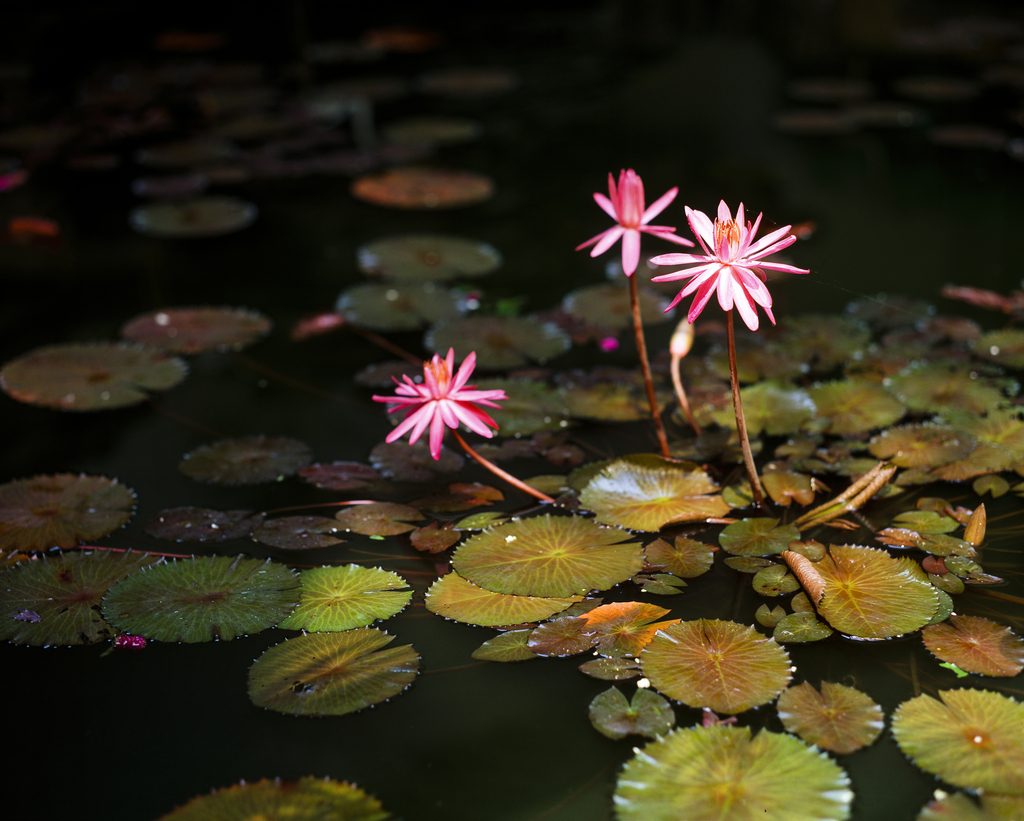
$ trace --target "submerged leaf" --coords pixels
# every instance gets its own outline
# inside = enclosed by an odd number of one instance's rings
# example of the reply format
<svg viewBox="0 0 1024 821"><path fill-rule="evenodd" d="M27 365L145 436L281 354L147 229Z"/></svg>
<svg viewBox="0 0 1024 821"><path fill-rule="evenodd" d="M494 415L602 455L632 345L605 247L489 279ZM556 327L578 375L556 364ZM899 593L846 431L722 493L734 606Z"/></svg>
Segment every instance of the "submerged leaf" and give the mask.
<svg viewBox="0 0 1024 821"><path fill-rule="evenodd" d="M592 724L602 735L616 740L632 734L642 735L648 738L657 738L671 730L675 726L676 720L672 705L661 696L647 689L637 689L630 703L617 687L613 686L594 697L589 706L589 717Z"/></svg>
<svg viewBox="0 0 1024 821"><path fill-rule="evenodd" d="M855 688L824 681L820 692L807 682L790 687L780 695L777 707L779 716L786 730L797 735L805 741L832 752L847 754L870 744L880 735L885 723L881 707L865 694Z"/></svg>
<svg viewBox="0 0 1024 821"><path fill-rule="evenodd" d="M935 624L925 627L922 633L922 638L927 649L942 661L952 663L966 672L992 676L1017 676L1024 668L1024 641L1007 627L982 617L951 615L947 623Z"/></svg>
<svg viewBox="0 0 1024 821"><path fill-rule="evenodd" d="M222 440L198 448L186 454L178 466L181 472L195 480L228 485L247 485L274 481L286 476L291 476L311 462L311 451L305 443L291 438L259 435Z"/></svg>

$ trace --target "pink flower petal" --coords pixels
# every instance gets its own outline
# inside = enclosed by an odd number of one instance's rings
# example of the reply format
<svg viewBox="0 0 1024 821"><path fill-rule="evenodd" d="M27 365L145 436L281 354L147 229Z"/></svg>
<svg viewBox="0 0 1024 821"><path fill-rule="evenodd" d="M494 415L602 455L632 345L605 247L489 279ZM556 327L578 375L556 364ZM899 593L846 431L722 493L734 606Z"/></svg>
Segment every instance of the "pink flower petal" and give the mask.
<svg viewBox="0 0 1024 821"><path fill-rule="evenodd" d="M660 213L674 200L678 193L678 187L673 187L663 195L644 211L640 221L641 225L646 225L656 216Z"/></svg>
<svg viewBox="0 0 1024 821"><path fill-rule="evenodd" d="M692 231L697 238L701 246L708 255L714 255L710 249L714 244L714 226L710 219L702 212L693 210L685 206L685 212Z"/></svg>
<svg viewBox="0 0 1024 821"><path fill-rule="evenodd" d="M619 219L614 203L604 195L600 193L594 193L593 197L599 206L614 220L618 223ZM612 187L613 195L614 197L614 182L609 182Z"/></svg>
<svg viewBox="0 0 1024 821"><path fill-rule="evenodd" d="M623 270L626 276L631 276L636 270L638 266L640 254L640 230L624 230L622 241L622 262Z"/></svg>
<svg viewBox="0 0 1024 821"><path fill-rule="evenodd" d="M617 225L605 232L602 238L591 252L589 256L595 257L600 255L606 251L625 233L625 229Z"/></svg>

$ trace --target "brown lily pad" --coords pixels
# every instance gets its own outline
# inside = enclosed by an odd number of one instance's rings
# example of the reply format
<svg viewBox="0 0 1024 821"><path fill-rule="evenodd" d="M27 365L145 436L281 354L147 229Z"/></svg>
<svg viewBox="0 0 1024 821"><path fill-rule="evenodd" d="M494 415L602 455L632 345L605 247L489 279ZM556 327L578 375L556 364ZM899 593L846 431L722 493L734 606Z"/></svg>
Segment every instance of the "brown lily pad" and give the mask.
<svg viewBox="0 0 1024 821"><path fill-rule="evenodd" d="M259 435L224 440L197 448L185 455L179 465L179 471L196 480L227 485L249 485L275 481L283 477L293 475L311 462L311 451L307 445L297 440L285 437L272 437Z"/></svg>
<svg viewBox="0 0 1024 821"><path fill-rule="evenodd" d="M950 662L966 672L990 676L1013 677L1024 671L1024 641L1007 627L985 618L965 615L951 615L946 623L927 625L922 632L922 638L928 650L943 662Z"/></svg>
<svg viewBox="0 0 1024 821"><path fill-rule="evenodd" d="M206 351L240 350L252 344L270 332L273 322L257 312L239 308L220 308L198 307L164 309L137 316L122 327L121 335L129 341L176 353L193 354Z"/></svg>
<svg viewBox="0 0 1024 821"><path fill-rule="evenodd" d="M491 198L494 193L494 183L490 178L476 172L422 167L404 167L391 169L362 177L353 182L351 192L356 198L373 204L387 207L416 210L460 207L481 203Z"/></svg>

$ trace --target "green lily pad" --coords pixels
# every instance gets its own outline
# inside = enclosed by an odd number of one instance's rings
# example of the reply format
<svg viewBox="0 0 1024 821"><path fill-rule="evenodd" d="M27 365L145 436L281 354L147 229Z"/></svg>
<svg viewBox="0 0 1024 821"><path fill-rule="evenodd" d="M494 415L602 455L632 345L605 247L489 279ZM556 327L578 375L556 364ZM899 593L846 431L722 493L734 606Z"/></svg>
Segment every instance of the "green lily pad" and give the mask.
<svg viewBox="0 0 1024 821"><path fill-rule="evenodd" d="M301 596L296 610L278 625L282 628L318 632L335 632L368 626L375 621L389 619L406 607L411 599L412 593L406 581L397 574L378 568L368 568L353 564L306 569L300 573Z"/></svg>
<svg viewBox="0 0 1024 821"><path fill-rule="evenodd" d="M782 318L780 324L782 344L798 361L810 363L812 370L826 372L847 361L856 357L859 352L865 351L871 338L870 330L858 321L833 315L817 314L804 314Z"/></svg>
<svg viewBox="0 0 1024 821"><path fill-rule="evenodd" d="M951 532L959 527L960 523L950 517L931 510L915 510L898 514L893 520L893 526L911 529L921 534L943 534Z"/></svg>
<svg viewBox="0 0 1024 821"><path fill-rule="evenodd" d="M778 604L773 608L769 608L767 604L761 604L755 612L755 620L761 625L768 628L773 628L786 614L785 610Z"/></svg>
<svg viewBox="0 0 1024 821"><path fill-rule="evenodd" d="M460 293L431 282L391 284L370 283L353 286L341 294L334 308L350 323L357 326L382 331L411 331L439 321L453 319L465 313L465 308Z"/></svg>
<svg viewBox="0 0 1024 821"><path fill-rule="evenodd" d="M41 646L87 644L109 638L115 631L100 615L99 606L105 593L120 579L158 561L157 557L142 553L91 552L73 551L43 558L37 561L23 561L0 571L0 639L15 643Z"/></svg>
<svg viewBox="0 0 1024 821"><path fill-rule="evenodd" d="M672 544L663 539L658 539L648 544L645 548L646 564L653 568L662 568L675 576L682 578L696 578L707 572L712 566L714 557L712 549L709 545L677 535Z"/></svg>
<svg viewBox="0 0 1024 821"><path fill-rule="evenodd" d="M222 440L199 447L184 456L178 467L181 472L195 480L227 485L247 485L275 481L294 474L312 461L311 451L305 443L286 437L272 437L259 435Z"/></svg>
<svg viewBox="0 0 1024 821"><path fill-rule="evenodd" d="M677 623L659 632L639 656L644 674L659 691L689 706L710 709L718 713L732 714L742 712L773 700L788 684L792 676L789 656L775 641L760 634L754 628L727 621L701 619Z"/></svg>
<svg viewBox="0 0 1024 821"><path fill-rule="evenodd" d="M737 372L740 383L753 383L762 380L796 380L808 373L808 365L791 350L775 341L766 341L760 336L746 333L744 328L736 333L737 353ZM727 346L717 345L711 348L705 359L709 373L722 380L727 384L730 378L730 370ZM728 401L731 405L731 392Z"/></svg>
<svg viewBox="0 0 1024 821"><path fill-rule="evenodd" d="M528 644L529 637L533 631L529 629L507 631L485 642L471 654L472 659L506 663L535 659L539 657L529 649Z"/></svg>
<svg viewBox="0 0 1024 821"><path fill-rule="evenodd" d="M590 480L579 496L581 506L595 512L598 521L636 530L656 531L669 524L724 516L730 508L716 492L719 488L698 465L687 462L673 462L647 453L615 459Z"/></svg>
<svg viewBox="0 0 1024 821"><path fill-rule="evenodd" d="M293 611L299 599L300 587L298 575L283 565L241 557L216 556L179 560L147 567L115 584L103 599L103 616L122 632L166 642L174 641L187 643L231 639L266 629L279 623Z"/></svg>
<svg viewBox="0 0 1024 821"><path fill-rule="evenodd" d="M984 335L972 343L972 348L977 355L995 362L1001 365L1018 368L1024 368L1024 331L1014 328L991 332Z"/></svg>
<svg viewBox="0 0 1024 821"><path fill-rule="evenodd" d="M884 551L866 547L832 545L828 555L815 565L826 584L824 595L818 607L819 613L835 629L848 635L866 638L880 638L901 635L918 629L929 622L938 604L936 592L930 584L921 580Z"/></svg>
<svg viewBox="0 0 1024 821"><path fill-rule="evenodd" d="M776 504L788 507L794 501L801 505L811 504L814 500L815 492L813 483L809 475L790 470L775 470L763 473L761 479L764 489Z"/></svg>
<svg viewBox="0 0 1024 821"><path fill-rule="evenodd" d="M565 610L573 603L582 599L578 596L560 597L545 597L497 593L474 584L455 572L444 575L433 583L426 593L426 607L431 612L452 620L474 625L491 627L523 624L548 618Z"/></svg>
<svg viewBox="0 0 1024 821"><path fill-rule="evenodd" d="M612 329L632 328L632 311L629 290L622 281L589 286L572 291L563 298L562 308L564 312L593 324ZM641 320L644 326L661 323L672 318L675 312L664 312L670 301L649 287L639 287L637 291Z"/></svg>
<svg viewBox="0 0 1024 821"><path fill-rule="evenodd" d="M646 393L641 384L631 380L627 382L621 381L599 381L586 384L563 383L559 388L559 398L567 414L573 418L609 422L623 422L636 421L650 418L650 405ZM668 401L668 395L660 391L657 397L659 409L663 409Z"/></svg>
<svg viewBox="0 0 1024 821"><path fill-rule="evenodd" d="M502 260L501 254L489 244L459 237L434 234L406 234L379 239L360 247L357 251L358 268L368 275L401 282L425 281L440 282L458 278L474 278L488 274L500 267Z"/></svg>
<svg viewBox="0 0 1024 821"><path fill-rule="evenodd" d="M537 655L547 657L564 657L578 654L592 649L597 640L597 635L593 633L585 633L586 620L567 612L560 617L544 623L533 630L528 641L529 649Z"/></svg>
<svg viewBox="0 0 1024 821"><path fill-rule="evenodd" d="M815 417L817 408L808 391L782 381L767 381L744 387L741 391L741 399L748 436L756 436L763 432L769 435L788 435L800 431L803 426ZM713 420L723 427L736 429L735 412L731 405L712 415Z"/></svg>
<svg viewBox="0 0 1024 821"><path fill-rule="evenodd" d="M829 626L818 619L813 609L809 611L799 611L784 616L774 627L772 635L773 639L781 643L801 643L819 641L825 639L834 632Z"/></svg>
<svg viewBox="0 0 1024 821"><path fill-rule="evenodd" d="M188 369L182 360L159 351L128 343L88 343L41 347L7 363L0 371L0 388L17 401L61 410L88 411L125 407L146 401L154 391L168 390L183 381Z"/></svg>
<svg viewBox="0 0 1024 821"><path fill-rule="evenodd" d="M402 534L416 529L416 525L408 523L424 520L424 514L417 508L409 505L387 502L353 505L340 510L335 516L339 526L348 531L366 535L381 536Z"/></svg>
<svg viewBox="0 0 1024 821"><path fill-rule="evenodd" d="M600 657L579 665L578 669L585 674L601 680L616 681L623 681L639 677L642 673L637 659Z"/></svg>
<svg viewBox="0 0 1024 821"><path fill-rule="evenodd" d="M984 805L980 807L963 793L950 794L943 794L928 803L917 816L915 821L999 821L1003 816L998 816L988 811ZM1009 815L1004 817L1009 821L1016 816Z"/></svg>
<svg viewBox="0 0 1024 821"><path fill-rule="evenodd" d="M763 821L768 818L795 821L841 820L850 818L852 795L847 774L827 756L792 736L763 731L752 737L749 727L713 726L676 730L636 751L622 769L614 796L617 818L621 821Z"/></svg>
<svg viewBox="0 0 1024 821"><path fill-rule="evenodd" d="M976 447L977 441L967 433L951 426L925 423L887 429L871 440L869 451L878 458L888 460L900 467L909 468L931 468L966 458Z"/></svg>
<svg viewBox="0 0 1024 821"><path fill-rule="evenodd" d="M68 474L57 474L12 481L0 485L0 550L14 549L28 551L58 547L65 548L105 536L124 525L134 512L135 494L130 488L106 477Z"/></svg>
<svg viewBox="0 0 1024 821"><path fill-rule="evenodd" d="M722 530L719 536L719 543L723 550L735 556L760 557L778 554L788 549L790 542L801 539L799 530L794 524L779 525L779 520L770 518L751 518L732 523Z"/></svg>
<svg viewBox="0 0 1024 821"><path fill-rule="evenodd" d="M193 798L188 803L161 817L159 821L250 821L257 818L285 818L294 821L391 821L392 814L384 810L378 800L352 784L308 776L293 782L286 782L279 779L244 782Z"/></svg>
<svg viewBox="0 0 1024 821"><path fill-rule="evenodd" d="M931 362L912 365L889 379L889 388L911 410L933 413L945 413L951 411L966 411L979 414L1007 403L1007 393L1016 394L1017 384L1014 380L982 376L968 363Z"/></svg>
<svg viewBox="0 0 1024 821"><path fill-rule="evenodd" d="M421 440L411 445L406 442L380 443L371 450L369 457L372 467L386 478L402 482L429 482L440 481L444 476L460 472L466 460L461 454L443 446L438 461L432 458L427 441Z"/></svg>
<svg viewBox="0 0 1024 821"><path fill-rule="evenodd" d="M267 649L249 669L249 697L256 706L294 715L344 715L387 700L403 692L418 675L420 658L411 645L383 649L395 637L376 628L365 627L338 633L308 633Z"/></svg>
<svg viewBox="0 0 1024 821"><path fill-rule="evenodd" d="M531 380L487 379L475 383L478 390L503 390L509 399L503 400L500 408L487 408L488 412L499 426L501 436L528 436L541 431L562 429L568 425L568 413L558 393L544 383Z"/></svg>
<svg viewBox="0 0 1024 821"><path fill-rule="evenodd" d="M155 538L181 542L214 543L234 539L247 538L262 525L266 515L248 510L230 510L224 511L187 506L160 511L156 519L146 524L145 533Z"/></svg>
<svg viewBox="0 0 1024 821"><path fill-rule="evenodd" d="M1009 482L1001 476L997 475L987 475L978 478L972 484L972 490L980 496L990 493L993 498L998 498L1010 490Z"/></svg>
<svg viewBox="0 0 1024 821"><path fill-rule="evenodd" d="M868 696L856 688L825 681L821 685L820 692L807 682L787 688L780 696L777 705L779 717L788 732L793 733L809 743L831 752L847 754L873 743L885 726L882 708Z"/></svg>
<svg viewBox="0 0 1024 821"><path fill-rule="evenodd" d="M252 533L252 538L263 544L283 550L302 550L322 548L344 543L345 540L333 535L341 531L341 525L334 519L318 516L288 516L269 520Z"/></svg>
<svg viewBox="0 0 1024 821"><path fill-rule="evenodd" d="M461 544L454 553L452 561L454 570L473 583L495 592L523 596L560 597L588 594L591 590L605 590L635 575L643 567L643 553L640 543L628 541L630 534L618 528L602 526L581 516L543 516L511 521L476 534Z"/></svg>
<svg viewBox="0 0 1024 821"><path fill-rule="evenodd" d="M1020 729L1024 724L1024 705L1003 695L991 691L961 689L939 691L940 701L928 695L922 695L902 703L892 716L892 733L901 749L917 766L955 786L967 789L1019 796L1024 795L1024 747L1021 743Z"/></svg>
<svg viewBox="0 0 1024 821"><path fill-rule="evenodd" d="M906 409L902 403L880 385L866 381L849 380L831 382L809 388L809 393L817 409L819 418L826 418L830 421L824 432L840 435L864 433L874 428L882 428L893 424L903 416Z"/></svg>
<svg viewBox="0 0 1024 821"><path fill-rule="evenodd" d="M800 582L782 565L773 565L757 572L752 579L752 584L754 591L763 596L776 597L797 592L800 588Z"/></svg>
<svg viewBox="0 0 1024 821"><path fill-rule="evenodd" d="M504 369L522 367L533 361L544 362L568 350L572 344L569 337L555 325L526 317L476 316L438 323L427 332L423 345L429 350L475 351L477 355L477 367L484 369Z"/></svg>
<svg viewBox="0 0 1024 821"><path fill-rule="evenodd" d="M962 615L950 615L947 623L927 625L922 632L922 638L927 649L941 661L952 663L966 672L992 676L1010 677L1018 675L1024 668L1024 641L1006 626L982 617Z"/></svg>
<svg viewBox="0 0 1024 821"><path fill-rule="evenodd" d="M668 732L675 726L676 718L671 704L661 696L647 689L638 689L630 702L617 687L613 686L594 697L589 706L589 717L592 724L603 736L616 740L632 735L640 735L650 738L657 738Z"/></svg>
<svg viewBox="0 0 1024 821"><path fill-rule="evenodd" d="M273 326L271 320L257 312L239 308L196 307L163 309L137 316L122 327L120 335L129 341L176 353L191 354L207 351L241 350L268 334Z"/></svg>

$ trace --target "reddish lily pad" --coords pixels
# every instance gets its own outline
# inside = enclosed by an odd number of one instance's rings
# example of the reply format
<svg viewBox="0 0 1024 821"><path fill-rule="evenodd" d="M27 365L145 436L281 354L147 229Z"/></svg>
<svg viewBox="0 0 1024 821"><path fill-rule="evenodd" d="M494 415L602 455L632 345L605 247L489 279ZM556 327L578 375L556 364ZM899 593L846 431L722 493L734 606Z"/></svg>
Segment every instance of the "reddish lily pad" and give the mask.
<svg viewBox="0 0 1024 821"><path fill-rule="evenodd" d="M594 511L598 521L635 530L656 531L669 524L724 516L730 508L715 491L720 489L701 468L694 463L669 461L652 455L641 454L616 459L601 469L586 485L579 497L581 506Z"/></svg>
<svg viewBox="0 0 1024 821"><path fill-rule="evenodd" d="M214 640L229 640L274 626L293 611L299 599L299 579L295 573L283 565L245 558L240 555L195 558L150 566L119 582L108 592L103 601L103 616L121 631L160 641L193 643Z"/></svg>
<svg viewBox="0 0 1024 821"><path fill-rule="evenodd" d="M844 820L850 817L853 795L847 774L830 758L792 736L762 730L753 738L749 727L711 726L676 730L638 750L624 766L618 781L614 797L618 821L678 821L682 819L706 821L762 821L769 818L790 821Z"/></svg>
<svg viewBox="0 0 1024 821"><path fill-rule="evenodd" d="M319 488L337 491L347 491L371 487L380 477L378 471L369 465L358 462L342 461L337 461L329 464L315 463L299 470L298 474L302 479Z"/></svg>
<svg viewBox="0 0 1024 821"><path fill-rule="evenodd" d="M256 706L294 715L344 715L387 700L403 692L418 675L420 658L411 645L383 649L395 637L375 628L364 627L339 633L309 633L271 647L251 666L249 673L249 697Z"/></svg>
<svg viewBox="0 0 1024 821"><path fill-rule="evenodd" d="M602 735L615 740L631 735L640 735L654 739L670 731L676 725L676 716L670 703L658 694L646 689L638 689L630 702L617 687L612 686L596 696L589 705L589 717L592 724Z"/></svg>
<svg viewBox="0 0 1024 821"><path fill-rule="evenodd" d="M779 716L786 730L797 735L805 741L831 752L847 754L873 743L885 726L884 715L880 706L864 693L852 687L825 681L821 685L820 692L807 682L790 687L780 695L777 706Z"/></svg>
<svg viewBox="0 0 1024 821"><path fill-rule="evenodd" d="M378 568L368 568L353 564L306 569L300 573L301 595L298 608L277 626L282 628L318 632L338 632L368 626L375 621L389 619L406 607L411 599L412 593L404 579L397 574Z"/></svg>
<svg viewBox="0 0 1024 821"><path fill-rule="evenodd" d="M875 428L887 427L900 419L907 408L881 385L864 381L849 380L832 382L813 387L808 391L817 409L818 416L830 420L825 432L841 435L863 433Z"/></svg>
<svg viewBox="0 0 1024 821"><path fill-rule="evenodd" d="M1024 795L1024 750L1020 738L1020 727L1024 725L1024 705L1001 694L982 690L939 690L940 701L928 695L922 695L902 703L892 716L892 733L901 749L917 766L955 786L973 790L1019 796Z"/></svg>
<svg viewBox="0 0 1024 821"><path fill-rule="evenodd" d="M494 183L490 178L478 173L468 171L420 167L400 167L362 177L352 182L351 191L356 198L376 205L395 208L416 210L423 209L453 208L477 204L490 199L494 193Z"/></svg>
<svg viewBox="0 0 1024 821"><path fill-rule="evenodd" d="M502 264L501 254L489 244L459 237L433 234L407 234L380 239L359 248L357 254L359 267L366 274L391 280L440 282L458 278L473 278L489 274Z"/></svg>
<svg viewBox="0 0 1024 821"><path fill-rule="evenodd" d="M600 657L584 663L579 666L579 670L585 674L601 680L616 681L623 681L639 677L642 673L637 659Z"/></svg>
<svg viewBox="0 0 1024 821"><path fill-rule="evenodd" d="M426 606L429 611L455 621L482 626L502 626L520 624L545 619L565 610L582 597L547 597L501 594L482 588L453 572L441 577L428 590L426 596Z"/></svg>
<svg viewBox="0 0 1024 821"><path fill-rule="evenodd" d="M311 462L311 451L307 445L297 440L285 437L273 437L258 435L223 440L197 448L185 455L179 465L179 471L196 480L227 485L248 485L274 481L293 475Z"/></svg>
<svg viewBox="0 0 1024 821"><path fill-rule="evenodd" d="M384 442L377 445L370 451L370 463L382 476L396 481L411 482L428 482L439 481L445 475L456 473L462 469L465 461L461 453L442 447L439 461L432 459L427 441L421 440L412 445L404 442L388 443Z"/></svg>
<svg viewBox="0 0 1024 821"><path fill-rule="evenodd" d="M1013 677L1024 671L1024 641L1007 627L982 617L950 615L947 623L927 625L922 632L922 638L928 650L941 661L952 663L966 672L992 676Z"/></svg>
<svg viewBox="0 0 1024 821"><path fill-rule="evenodd" d="M458 542L462 535L460 531L448 526L439 529L437 522L432 522L425 526L417 528L410 533L410 540L414 548L421 551L432 553L443 552Z"/></svg>
<svg viewBox="0 0 1024 821"><path fill-rule="evenodd" d="M419 283L400 283L394 284L368 283L355 286L344 291L338 298L335 309L348 322L356 326L385 331L406 331L415 330L436 322L455 319L465 313L466 308L462 295L458 292L432 282Z"/></svg>
<svg viewBox="0 0 1024 821"><path fill-rule="evenodd" d="M0 571L0 638L17 644L54 645L88 644L111 637L116 630L100 615L99 606L105 594L120 579L158 561L157 557L135 552L117 553L110 551L81 552L74 551L33 561L24 561Z"/></svg>
<svg viewBox="0 0 1024 821"><path fill-rule="evenodd" d="M137 316L122 327L121 335L129 341L176 353L192 354L208 351L240 350L252 344L270 332L273 322L257 312L239 308L220 308L198 307L186 308L164 309Z"/></svg>
<svg viewBox="0 0 1024 821"><path fill-rule="evenodd" d="M525 596L559 597L585 595L592 590L605 590L635 575L643 566L642 546L638 543L627 541L631 534L618 528L602 526L581 516L545 516L514 520L476 534L461 544L452 557L454 570L472 582L494 592Z"/></svg>
<svg viewBox="0 0 1024 821"><path fill-rule="evenodd" d="M636 657L651 640L657 632L680 621L676 619L651 623L669 613L668 609L645 603L635 602L617 602L596 607L580 617L586 622L581 631L584 636L593 637L593 645L599 654L610 657Z"/></svg>
<svg viewBox="0 0 1024 821"><path fill-rule="evenodd" d="M146 525L145 532L154 538L185 542L220 542L232 539L247 538L262 524L266 514L245 510L232 510L224 511L195 507L180 507L161 511L155 519Z"/></svg>
<svg viewBox="0 0 1024 821"><path fill-rule="evenodd" d="M794 501L802 505L807 505L813 502L815 494L813 483L809 475L789 470L777 470L765 472L762 476L761 480L765 490L776 504L788 507Z"/></svg>
<svg viewBox="0 0 1024 821"><path fill-rule="evenodd" d="M654 568L663 568L675 576L683 578L695 578L707 572L713 563L713 551L709 545L678 535L671 545L662 538L648 544L645 548L646 564Z"/></svg>
<svg viewBox="0 0 1024 821"><path fill-rule="evenodd" d="M135 503L135 492L116 481L98 476L58 474L13 481L0 485L0 550L16 549L26 551L58 547L65 548L105 536L124 525L131 517Z"/></svg>
<svg viewBox="0 0 1024 821"><path fill-rule="evenodd" d="M303 515L276 518L268 521L253 532L252 537L260 543L283 550L302 550L322 548L341 544L345 541L335 535L341 529L341 525L334 519L318 516Z"/></svg>
<svg viewBox="0 0 1024 821"><path fill-rule="evenodd" d="M137 233L156 238L199 238L219 236L237 232L249 226L258 216L258 208L251 203L232 196L206 196L180 203L174 202L156 202L133 209L129 216L129 224Z"/></svg>
<svg viewBox="0 0 1024 821"><path fill-rule="evenodd" d="M563 614L562 616L542 624L532 631L528 641L529 650L537 655L547 657L564 657L578 654L592 649L597 639L597 635L585 633L586 621L576 615Z"/></svg>
<svg viewBox="0 0 1024 821"><path fill-rule="evenodd" d="M727 552L735 556L756 557L774 555L788 549L789 543L800 538L799 528L790 524L779 526L779 519L763 518L742 519L727 526L719 535L719 544Z"/></svg>
<svg viewBox="0 0 1024 821"><path fill-rule="evenodd" d="M424 516L420 510L412 506L395 503L385 502L350 506L338 512L335 517L341 527L346 530L365 535L382 536L406 533L415 529L416 525L408 523L423 520Z"/></svg>
<svg viewBox="0 0 1024 821"><path fill-rule="evenodd" d="M454 348L458 351L476 351L478 367L486 369L502 369L522 367L533 361L544 362L568 350L571 345L569 337L555 325L527 317L476 316L440 323L431 328L425 336L424 345L428 350L443 350Z"/></svg>
<svg viewBox="0 0 1024 821"><path fill-rule="evenodd" d="M184 361L162 352L127 343L88 343L48 346L36 349L6 364L0 372L0 387L11 397L22 402L62 410L87 411L118 408L140 403L148 399L151 392L170 389L180 383L188 373Z"/></svg>
<svg viewBox="0 0 1024 821"><path fill-rule="evenodd" d="M735 714L772 701L787 686L793 674L788 654L773 640L762 636L754 628L727 621L700 619L680 622L661 631L644 649L640 657L644 674L659 691L689 706L710 709L718 713Z"/></svg>

